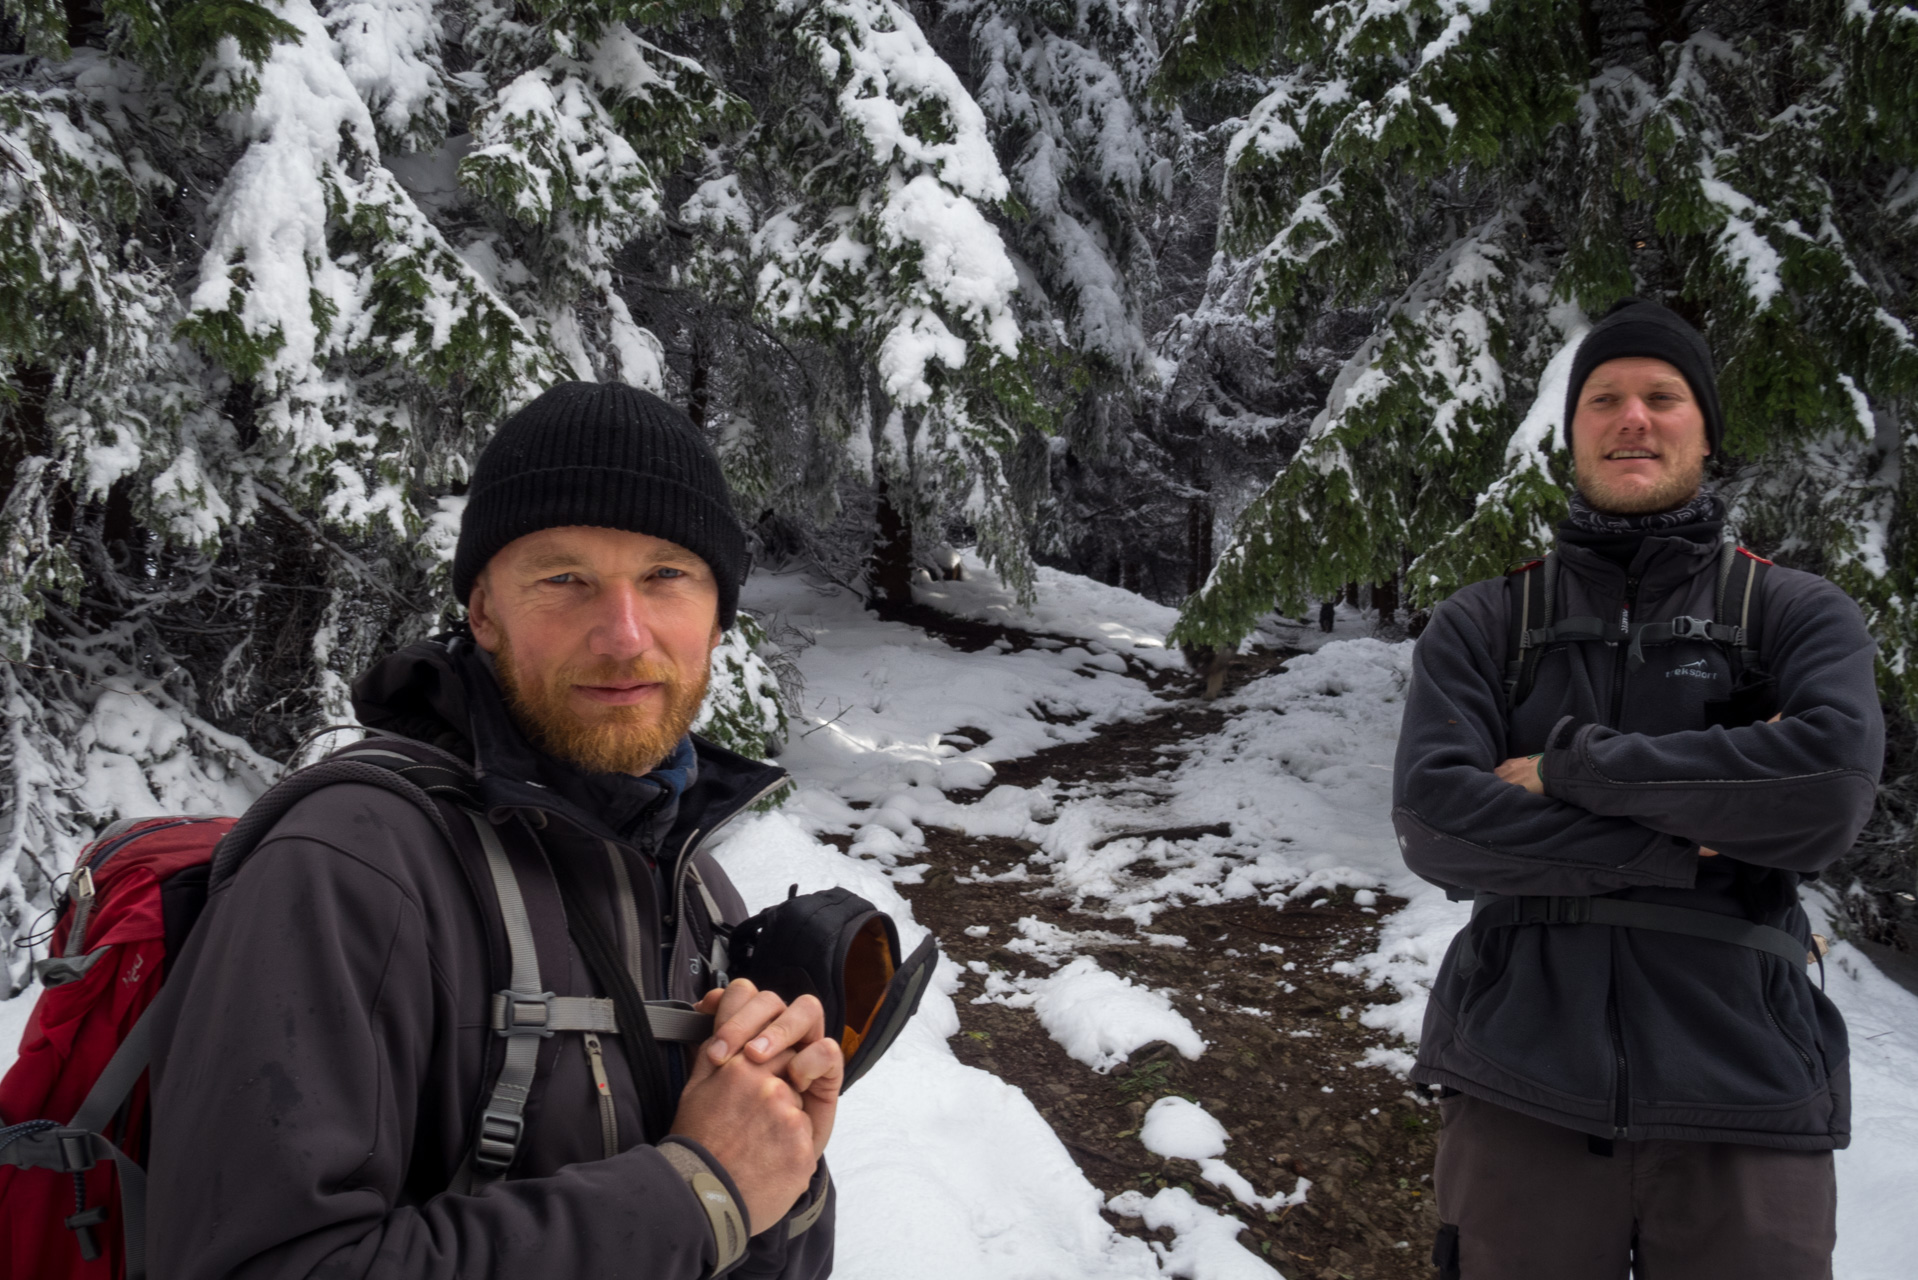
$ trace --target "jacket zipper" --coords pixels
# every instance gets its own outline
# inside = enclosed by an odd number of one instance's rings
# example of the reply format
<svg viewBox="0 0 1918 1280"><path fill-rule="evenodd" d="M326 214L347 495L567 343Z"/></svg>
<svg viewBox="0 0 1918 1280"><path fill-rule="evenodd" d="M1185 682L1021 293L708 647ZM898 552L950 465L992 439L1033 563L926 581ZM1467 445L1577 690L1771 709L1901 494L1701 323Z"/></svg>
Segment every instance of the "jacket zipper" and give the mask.
<svg viewBox="0 0 1918 1280"><path fill-rule="evenodd" d="M595 1032L584 1032L583 1037L598 1099L604 1157L611 1158L619 1153L618 1130L615 1106L604 1064L601 1041Z"/></svg>
<svg viewBox="0 0 1918 1280"><path fill-rule="evenodd" d="M688 836L675 863L670 908L664 923L669 933L684 915L687 882L693 856L704 843L741 813L788 782L789 778L783 776L735 808L709 830L695 830Z"/></svg>
<svg viewBox="0 0 1918 1280"><path fill-rule="evenodd" d="M1617 1006L1615 981L1608 997L1607 1015L1612 1040L1616 1071L1613 1139L1625 1139L1629 1126L1629 1081L1628 1066Z"/></svg>
<svg viewBox="0 0 1918 1280"><path fill-rule="evenodd" d="M1631 623L1635 609L1639 578L1629 576L1626 581L1626 592L1621 618L1621 638L1616 643L1613 694L1609 727L1616 729L1621 727L1624 689L1627 672Z"/></svg>

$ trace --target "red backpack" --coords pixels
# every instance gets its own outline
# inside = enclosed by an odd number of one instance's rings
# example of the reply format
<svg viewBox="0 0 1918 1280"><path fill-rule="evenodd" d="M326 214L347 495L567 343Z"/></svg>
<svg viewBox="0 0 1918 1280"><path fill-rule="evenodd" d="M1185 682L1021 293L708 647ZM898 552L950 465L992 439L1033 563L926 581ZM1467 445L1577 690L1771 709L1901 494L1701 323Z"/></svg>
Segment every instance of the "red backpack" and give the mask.
<svg viewBox="0 0 1918 1280"><path fill-rule="evenodd" d="M450 769L391 750L348 750L286 777L242 817L172 816L116 823L79 855L51 941L52 958L35 963L44 990L30 1015L18 1058L0 1087L0 1280L53 1280L57 1277L142 1280L145 1274L144 1171L150 1020L144 1018L205 905L211 877L229 878L266 833L297 800L327 785L348 781L379 786L411 798L451 837L445 819L427 793L464 796L463 780Z"/></svg>

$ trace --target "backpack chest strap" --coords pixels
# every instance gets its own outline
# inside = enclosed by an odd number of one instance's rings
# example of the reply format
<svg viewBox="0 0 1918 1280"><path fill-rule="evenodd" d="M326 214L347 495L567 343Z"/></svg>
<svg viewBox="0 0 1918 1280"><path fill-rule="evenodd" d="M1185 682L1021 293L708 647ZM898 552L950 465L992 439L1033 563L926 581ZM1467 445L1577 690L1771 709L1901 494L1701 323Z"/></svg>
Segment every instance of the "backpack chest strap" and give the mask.
<svg viewBox="0 0 1918 1280"><path fill-rule="evenodd" d="M491 1027L498 1035L546 1037L558 1032L620 1033L614 1001L608 998L557 996L549 992L534 994L508 991L495 994L491 1000ZM663 1042L700 1043L711 1036L714 1016L695 1011L691 1006L675 1001L646 1001L646 1015L655 1039Z"/></svg>

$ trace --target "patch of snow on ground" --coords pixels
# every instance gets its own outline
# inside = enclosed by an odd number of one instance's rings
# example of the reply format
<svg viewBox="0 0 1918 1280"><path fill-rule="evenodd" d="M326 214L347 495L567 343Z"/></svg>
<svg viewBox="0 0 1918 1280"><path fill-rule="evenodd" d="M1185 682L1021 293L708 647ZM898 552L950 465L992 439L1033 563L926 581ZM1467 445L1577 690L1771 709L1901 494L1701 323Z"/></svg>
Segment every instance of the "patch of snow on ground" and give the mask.
<svg viewBox="0 0 1918 1280"><path fill-rule="evenodd" d="M1141 1191L1127 1191L1112 1199L1107 1207L1120 1216L1142 1219L1149 1230L1169 1228L1176 1234L1171 1247L1155 1241L1151 1245L1160 1258L1166 1274L1203 1280L1272 1280L1280 1273L1236 1242L1240 1228L1236 1220L1200 1204L1190 1193L1179 1187L1167 1187L1148 1200Z"/></svg>
<svg viewBox="0 0 1918 1280"><path fill-rule="evenodd" d="M1157 1040L1169 1043L1190 1061L1202 1055L1206 1043L1188 1020L1173 1008L1168 996L1101 968L1090 956L1080 956L1049 977L1008 979L995 972L988 977L986 992L973 1003L997 1002L1016 1008L1031 1008L1049 1035L1072 1057L1102 1074L1128 1059L1130 1053Z"/></svg>
<svg viewBox="0 0 1918 1280"><path fill-rule="evenodd" d="M1177 650L1166 647L1165 636L1177 619L1178 611L1117 587L1043 566L1037 567L1034 602L1021 605L974 551L962 552L963 580L920 583L915 587L915 600L957 617L1056 636L1076 637L1099 644L1104 649L1160 669L1182 669L1186 664Z"/></svg>
<svg viewBox="0 0 1918 1280"><path fill-rule="evenodd" d="M1171 1095L1157 1099L1147 1111L1140 1132L1140 1142L1150 1151L1165 1158L1180 1158L1197 1161L1210 1159L1224 1154L1228 1140L1227 1132L1222 1124L1200 1105L1180 1096Z"/></svg>

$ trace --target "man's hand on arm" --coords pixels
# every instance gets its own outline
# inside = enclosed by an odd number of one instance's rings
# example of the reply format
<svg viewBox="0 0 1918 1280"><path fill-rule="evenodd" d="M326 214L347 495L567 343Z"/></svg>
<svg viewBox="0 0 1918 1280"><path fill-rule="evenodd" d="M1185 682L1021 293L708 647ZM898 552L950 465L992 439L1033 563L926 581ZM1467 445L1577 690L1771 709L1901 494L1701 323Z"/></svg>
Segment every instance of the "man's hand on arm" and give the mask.
<svg viewBox="0 0 1918 1280"><path fill-rule="evenodd" d="M1501 780L1520 787L1534 795L1543 795L1544 791L1539 769L1540 754L1508 758L1496 767L1494 772Z"/></svg>
<svg viewBox="0 0 1918 1280"><path fill-rule="evenodd" d="M782 1220L808 1186L832 1130L844 1060L837 1041L824 1036L824 1011L816 998L802 997L792 1005L742 979L723 990L710 991L697 1008L715 1015L716 1031L698 1053L671 1129L710 1150L738 1186L755 1235Z"/></svg>

